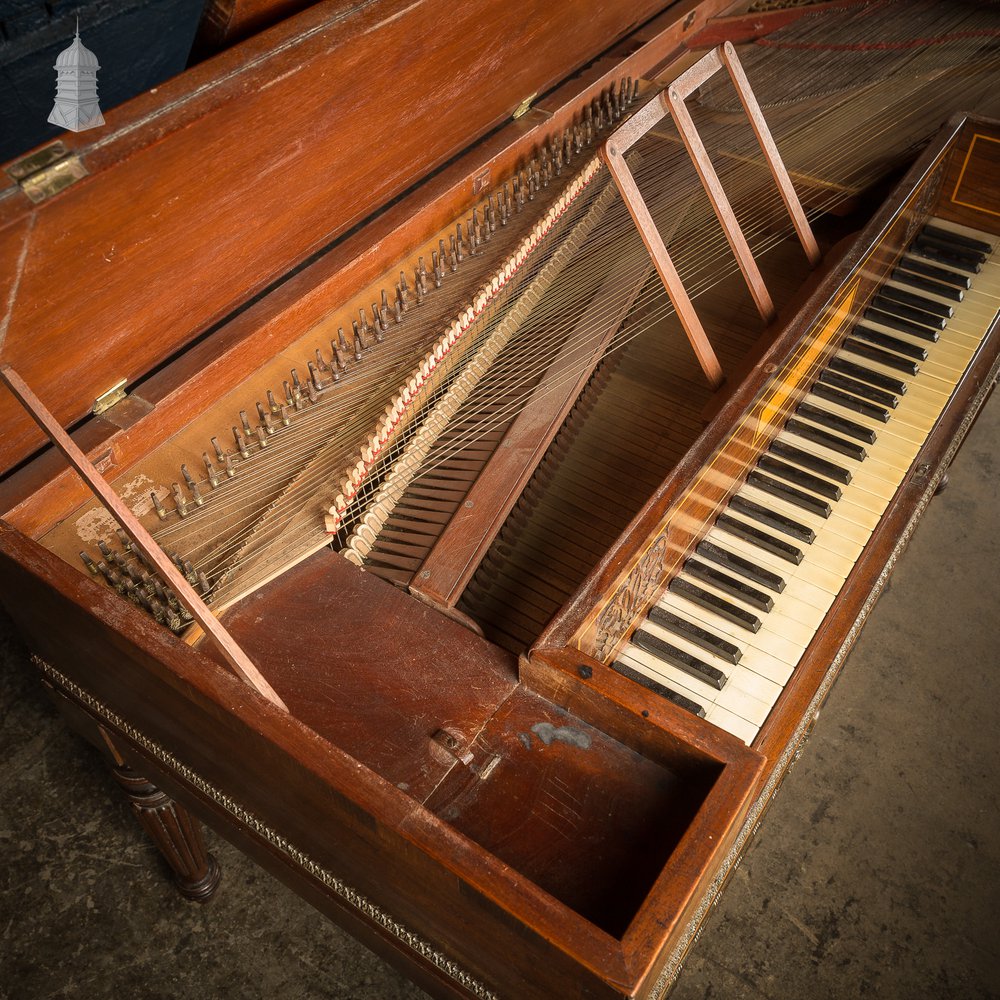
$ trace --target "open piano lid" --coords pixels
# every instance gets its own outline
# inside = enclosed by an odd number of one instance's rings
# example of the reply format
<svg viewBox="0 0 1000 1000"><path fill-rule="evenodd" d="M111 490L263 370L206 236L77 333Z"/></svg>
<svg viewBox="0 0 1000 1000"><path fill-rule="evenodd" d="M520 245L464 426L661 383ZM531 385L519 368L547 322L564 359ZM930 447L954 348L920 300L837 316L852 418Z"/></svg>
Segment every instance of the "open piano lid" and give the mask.
<svg viewBox="0 0 1000 1000"><path fill-rule="evenodd" d="M34 205L7 165L0 182L0 362L12 365L67 427L85 418L98 398L122 379L130 385L503 121L528 97L545 92L665 6L663 0L594 5L584 0L527 0L515 10L483 0L472 0L447 10L429 0L375 0L362 4L328 0L109 112L106 128L63 137L70 168L82 177L66 189ZM11 394L0 389L0 474L4 474L47 442ZM724 4L707 4L688 27L701 27L705 8Z"/></svg>

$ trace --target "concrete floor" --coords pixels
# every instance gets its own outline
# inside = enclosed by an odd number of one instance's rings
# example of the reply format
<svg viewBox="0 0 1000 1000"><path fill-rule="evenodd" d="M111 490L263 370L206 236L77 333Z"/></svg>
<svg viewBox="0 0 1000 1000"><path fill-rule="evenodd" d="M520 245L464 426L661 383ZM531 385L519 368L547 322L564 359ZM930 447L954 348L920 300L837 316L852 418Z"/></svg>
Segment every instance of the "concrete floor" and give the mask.
<svg viewBox="0 0 1000 1000"><path fill-rule="evenodd" d="M800 761L795 765L687 963L672 998L923 998L967 1000L1000 996L1000 753L1000 661L996 628L999 606L1000 395L988 405L953 468L951 488L932 504L835 688ZM129 997L196 1000L215 997L320 1000L413 1000L425 996L225 844L210 839L226 874L218 896L208 907L181 901L164 876L156 854L137 829L120 792L93 751L65 731L42 695L26 657L4 621L0 626L0 710L4 719L0 739L0 999Z"/></svg>

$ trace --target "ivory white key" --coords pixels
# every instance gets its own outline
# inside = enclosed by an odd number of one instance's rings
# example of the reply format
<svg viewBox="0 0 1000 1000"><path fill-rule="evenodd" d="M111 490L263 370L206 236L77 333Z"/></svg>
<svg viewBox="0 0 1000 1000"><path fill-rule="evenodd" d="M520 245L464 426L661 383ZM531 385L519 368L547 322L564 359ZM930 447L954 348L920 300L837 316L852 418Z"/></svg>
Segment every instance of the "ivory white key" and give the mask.
<svg viewBox="0 0 1000 1000"><path fill-rule="evenodd" d="M683 636L671 631L652 620L647 620L641 628L684 651L723 671L727 677L726 686L730 686L762 701L773 704L782 688L782 684L756 672L753 668L740 663L732 664L688 641Z"/></svg>
<svg viewBox="0 0 1000 1000"><path fill-rule="evenodd" d="M851 473L851 482L842 487L845 494L850 491L852 498L856 490L869 493L885 500L892 499L905 468L893 467L870 454L862 463L840 455L840 465ZM828 461L834 461L831 457L834 453L811 441L794 438L784 432L778 435L778 440L785 441L802 451ZM782 456L783 460L812 472L806 465L800 465L794 458Z"/></svg>
<svg viewBox="0 0 1000 1000"><path fill-rule="evenodd" d="M706 713L706 720L712 723L741 740L749 746L756 737L759 730L759 726L754 726L718 705L711 705Z"/></svg>
<svg viewBox="0 0 1000 1000"><path fill-rule="evenodd" d="M754 633L747 632L687 601L673 600L668 591L661 598L657 606L664 607L672 613L715 634L732 642L741 648L742 654L739 665L781 685L786 683L801 656L803 649L792 644L782 647L778 654L774 653L775 646L767 637L763 649L753 643Z"/></svg>
<svg viewBox="0 0 1000 1000"><path fill-rule="evenodd" d="M754 633L742 629L720 616L667 590L661 597L658 606L681 614L717 634L727 635L745 650L752 648L770 654L793 666L798 662L806 644L775 631L772 622L765 622L759 631Z"/></svg>
<svg viewBox="0 0 1000 1000"><path fill-rule="evenodd" d="M872 527L877 523L878 517L870 511L866 511L845 499L836 504L830 517L824 519L750 485L745 485L737 493L762 506L770 508L787 517L809 526L817 535L817 542L820 534L837 536L850 540L866 541Z"/></svg>
<svg viewBox="0 0 1000 1000"><path fill-rule="evenodd" d="M712 527L705 538L727 552L754 563L763 569L781 575L785 585L782 594L789 593L797 599L816 608L826 609L831 591L820 586L805 578L799 571L811 566L808 562L796 566L786 563L780 566L781 560L758 548L752 546L738 538ZM842 581L838 579L832 592L836 593ZM732 570L733 574L737 576L738 570Z"/></svg>
<svg viewBox="0 0 1000 1000"><path fill-rule="evenodd" d="M774 604L769 612L760 611L722 590L695 578L688 577L682 572L680 577L689 579L711 593L755 613L764 625L772 627L776 617L787 618L791 624L790 631L784 633L791 639L807 643L822 620L823 615L814 608L784 594L774 595ZM784 612L779 616L779 608Z"/></svg>
<svg viewBox="0 0 1000 1000"><path fill-rule="evenodd" d="M718 705L758 727L764 722L773 703L762 700L738 688L727 684L720 690L715 689L634 644L627 644L618 656L623 661L656 679L660 678L665 685L695 700L707 709L709 705Z"/></svg>

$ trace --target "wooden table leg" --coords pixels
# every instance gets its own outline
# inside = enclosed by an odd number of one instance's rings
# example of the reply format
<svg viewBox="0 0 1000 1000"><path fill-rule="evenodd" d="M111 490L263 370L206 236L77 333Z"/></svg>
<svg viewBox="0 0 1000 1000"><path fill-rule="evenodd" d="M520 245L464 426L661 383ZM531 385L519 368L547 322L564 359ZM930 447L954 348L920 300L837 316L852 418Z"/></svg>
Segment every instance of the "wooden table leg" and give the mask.
<svg viewBox="0 0 1000 1000"><path fill-rule="evenodd" d="M200 823L150 781L125 765L113 767L114 776L127 793L138 821L156 845L172 870L175 882L181 894L194 901L207 902L216 890L221 877L221 871L214 857L206 852Z"/></svg>

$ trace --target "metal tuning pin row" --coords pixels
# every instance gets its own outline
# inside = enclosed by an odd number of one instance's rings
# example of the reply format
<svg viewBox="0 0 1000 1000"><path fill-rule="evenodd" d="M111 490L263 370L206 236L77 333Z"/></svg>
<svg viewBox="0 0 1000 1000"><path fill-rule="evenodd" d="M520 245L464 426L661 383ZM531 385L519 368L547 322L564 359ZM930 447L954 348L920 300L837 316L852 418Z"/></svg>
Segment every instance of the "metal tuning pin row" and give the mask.
<svg viewBox="0 0 1000 1000"><path fill-rule="evenodd" d="M108 585L143 609L158 622L176 632L182 630L192 618L179 602L173 592L145 559L122 529L116 529L121 549L114 548L105 538L97 542L102 558L97 562L84 550L78 554L91 575L103 578ZM172 559L189 581L206 597L210 592L211 586L205 574L196 570L189 561L182 560L179 556L171 555Z"/></svg>
<svg viewBox="0 0 1000 1000"><path fill-rule="evenodd" d="M599 133L620 120L625 109L638 98L639 82L627 77L600 94L584 109L580 120L544 142L533 159L473 208L468 220L456 223L454 234L417 259L410 278L403 269L391 295L382 289L378 302L358 309L358 318L350 320L350 335L340 326L337 337L331 340L329 358L320 347L305 364L309 377L302 379L295 368L282 386L284 398L282 402L268 389L265 403L256 403L258 422L252 426L246 411L239 412L240 424L232 426L234 450L227 453L213 437L214 461L206 450L202 455L207 479L198 483L185 465L181 469L183 481L171 485L172 511L155 495L151 498L161 521L173 515L184 519L206 502L205 488L217 489L236 476L237 464L267 449L270 437L291 423L294 415L314 404L347 373L351 365L360 363L365 352L384 341L392 324L400 325L412 308L421 306L432 287L441 288L448 273L456 273L466 258L479 256L498 231L506 226L582 153L594 144Z"/></svg>

